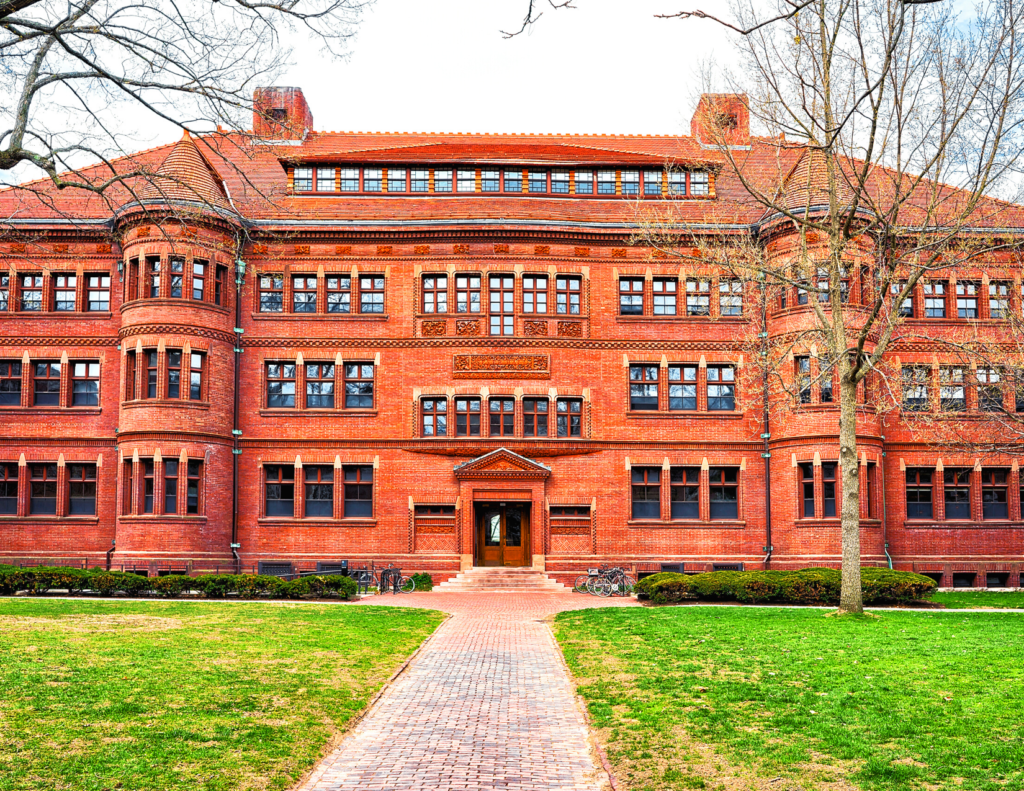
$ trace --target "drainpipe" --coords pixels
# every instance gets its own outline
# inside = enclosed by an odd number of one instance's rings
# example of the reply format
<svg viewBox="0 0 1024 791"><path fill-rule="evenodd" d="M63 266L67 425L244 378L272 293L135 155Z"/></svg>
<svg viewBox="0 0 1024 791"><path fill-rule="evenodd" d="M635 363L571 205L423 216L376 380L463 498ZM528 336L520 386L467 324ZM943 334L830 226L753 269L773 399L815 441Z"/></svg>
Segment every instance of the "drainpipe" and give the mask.
<svg viewBox="0 0 1024 791"><path fill-rule="evenodd" d="M767 362L768 356L767 299L764 272L759 272L758 277L762 303L762 316L761 331L758 335L761 341L762 367L763 431L761 435L763 442L763 449L761 455L764 462L765 512L765 530L766 534L764 550L766 554L762 562L765 570L769 569L773 550L772 538L770 452L770 436L769 384Z"/></svg>
<svg viewBox="0 0 1024 791"><path fill-rule="evenodd" d="M241 452L239 445L242 432L239 425L240 417L240 371L242 348L240 344L243 331L241 324L242 289L246 265L240 257L236 259L236 302L234 331L236 338L234 348L234 375L232 449L233 459L232 492L231 550L234 563L234 573L239 574L241 570L239 551L240 545L237 540L238 512L239 456Z"/></svg>
<svg viewBox="0 0 1024 791"><path fill-rule="evenodd" d="M112 539L111 545L110 549L106 551L106 571L110 571L112 563L112 555L115 550L116 539Z"/></svg>
<svg viewBox="0 0 1024 791"><path fill-rule="evenodd" d="M887 560L889 569L893 570L893 562L888 550L887 531L886 489L885 486L885 459L886 455L884 446L885 438L883 434L881 437L881 462L879 465L879 473L882 498L882 504L883 516L882 520L883 542L883 547Z"/></svg>

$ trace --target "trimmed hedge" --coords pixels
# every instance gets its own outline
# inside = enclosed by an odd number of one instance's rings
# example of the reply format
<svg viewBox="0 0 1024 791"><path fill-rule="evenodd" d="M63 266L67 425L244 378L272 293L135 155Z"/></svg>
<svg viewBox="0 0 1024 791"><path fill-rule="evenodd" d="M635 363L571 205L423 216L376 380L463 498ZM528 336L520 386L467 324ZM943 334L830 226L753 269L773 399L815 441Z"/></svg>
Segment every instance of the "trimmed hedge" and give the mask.
<svg viewBox="0 0 1024 791"><path fill-rule="evenodd" d="M841 574L839 570L826 568L809 568L795 571L724 571L689 575L667 572L658 573L640 580L635 589L638 597L659 604L693 600L737 601L745 603L838 604L840 598ZM924 600L935 592L936 583L929 578L911 572L865 567L861 569L864 604Z"/></svg>
<svg viewBox="0 0 1024 791"><path fill-rule="evenodd" d="M424 572L413 574L412 579L415 584L415 591L431 591L433 587L433 583L431 575Z"/></svg>
<svg viewBox="0 0 1024 791"><path fill-rule="evenodd" d="M244 599L268 598L279 599L330 598L352 599L357 591L354 579L338 575L308 576L288 581L273 576L216 574L195 576L177 575L149 578L128 573L66 568L34 567L28 568L0 567L0 594L8 595L21 591L38 594L57 589L66 589L72 593L92 591L104 596L123 594L130 596L153 595L165 598L174 598L195 593L206 598L225 598L232 595Z"/></svg>

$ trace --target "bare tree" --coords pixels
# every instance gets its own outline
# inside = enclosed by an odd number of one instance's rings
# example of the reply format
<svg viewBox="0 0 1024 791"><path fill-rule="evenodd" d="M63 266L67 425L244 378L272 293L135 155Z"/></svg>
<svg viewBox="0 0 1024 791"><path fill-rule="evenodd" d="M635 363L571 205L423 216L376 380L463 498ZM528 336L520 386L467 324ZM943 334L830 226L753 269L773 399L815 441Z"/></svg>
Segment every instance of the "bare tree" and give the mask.
<svg viewBox="0 0 1024 791"><path fill-rule="evenodd" d="M753 206L760 214L747 240L695 239L671 209L658 218L644 217L641 240L704 267L710 266L756 285L762 300L779 300L783 295L807 305L812 318L775 337L751 340L764 373L797 398L806 385L787 364L795 349L815 346L819 363L815 378L836 376L842 496L842 612L861 612L860 479L857 451L858 390L871 382L876 396L900 404L906 385L886 354L894 343L913 335L902 308L919 284L936 278L977 277L979 265L1005 256L1018 240L1010 228L1022 226L1019 208L991 196L1010 197L1019 171L1024 115L1024 11L1017 0L982 0L965 16L957 16L946 2L923 5L891 0L771 0L767 4L736 1L727 16L690 10L672 16L712 20L734 33L740 60L733 71L717 71L717 78L733 93L746 94L752 124L767 134L737 146L734 108L711 101L705 108L705 145L721 155L720 181L738 185L746 217ZM973 339L948 338L943 342L967 355L993 341L979 329Z"/></svg>

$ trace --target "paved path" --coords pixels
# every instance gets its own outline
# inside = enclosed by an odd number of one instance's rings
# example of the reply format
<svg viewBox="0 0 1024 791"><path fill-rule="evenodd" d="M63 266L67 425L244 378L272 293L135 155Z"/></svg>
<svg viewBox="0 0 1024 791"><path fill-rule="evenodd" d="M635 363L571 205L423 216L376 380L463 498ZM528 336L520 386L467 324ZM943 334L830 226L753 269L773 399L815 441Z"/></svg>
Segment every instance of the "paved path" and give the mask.
<svg viewBox="0 0 1024 791"><path fill-rule="evenodd" d="M442 610L452 614L342 743L300 787L298 791L442 791L492 789L511 791L597 791L608 788L606 776L593 754L586 727L554 638L544 619L555 612L597 606L636 606L631 600L603 599L572 593L433 593L372 597L363 603L423 607Z"/></svg>

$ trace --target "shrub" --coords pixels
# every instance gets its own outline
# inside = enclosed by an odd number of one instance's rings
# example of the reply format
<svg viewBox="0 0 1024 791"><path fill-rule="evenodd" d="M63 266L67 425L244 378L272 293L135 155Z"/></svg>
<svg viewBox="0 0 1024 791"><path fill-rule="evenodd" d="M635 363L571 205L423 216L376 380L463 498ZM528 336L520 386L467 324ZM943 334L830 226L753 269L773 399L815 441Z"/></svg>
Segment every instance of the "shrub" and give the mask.
<svg viewBox="0 0 1024 791"><path fill-rule="evenodd" d="M23 569L24 588L35 593L45 593L50 590L57 589L67 589L70 593L78 592L89 587L90 574L87 570L64 567L48 567L38 566L30 568Z"/></svg>
<svg viewBox="0 0 1024 791"><path fill-rule="evenodd" d="M103 571L91 576L89 587L104 596L110 596L119 592L132 596L140 595L150 587L150 581L146 578L133 574L118 572L109 572Z"/></svg>
<svg viewBox="0 0 1024 791"><path fill-rule="evenodd" d="M190 577L186 575L167 575L150 580L150 588L161 597L172 598L179 596L192 589L194 580Z"/></svg>
<svg viewBox="0 0 1024 791"><path fill-rule="evenodd" d="M809 568L791 571L714 572L687 576L669 572L655 574L640 581L635 588L640 599L647 599L656 604L672 603L696 598L707 600L734 600L748 603L765 602L796 604L837 604L840 598L841 574L837 569ZM925 599L935 592L936 584L929 578L909 572L865 567L862 571L862 588L865 603L902 602Z"/></svg>
<svg viewBox="0 0 1024 791"><path fill-rule="evenodd" d="M221 599L226 597L230 593L235 592L236 586L234 575L224 574L211 574L198 576L192 580L192 587L207 598Z"/></svg>
<svg viewBox="0 0 1024 791"><path fill-rule="evenodd" d="M429 573L421 572L413 575L412 578L415 584L415 591L431 591L433 587L433 583L431 575Z"/></svg>
<svg viewBox="0 0 1024 791"><path fill-rule="evenodd" d="M253 599L263 596L274 598L280 598L284 596L283 589L287 583L279 577L267 575L231 575L234 581L234 590L242 599Z"/></svg>
<svg viewBox="0 0 1024 791"><path fill-rule="evenodd" d="M284 596L295 599L300 598L323 598L336 595L343 599L350 599L356 592L356 582L348 577L337 575L322 576L321 575L301 577L283 584L281 589Z"/></svg>

